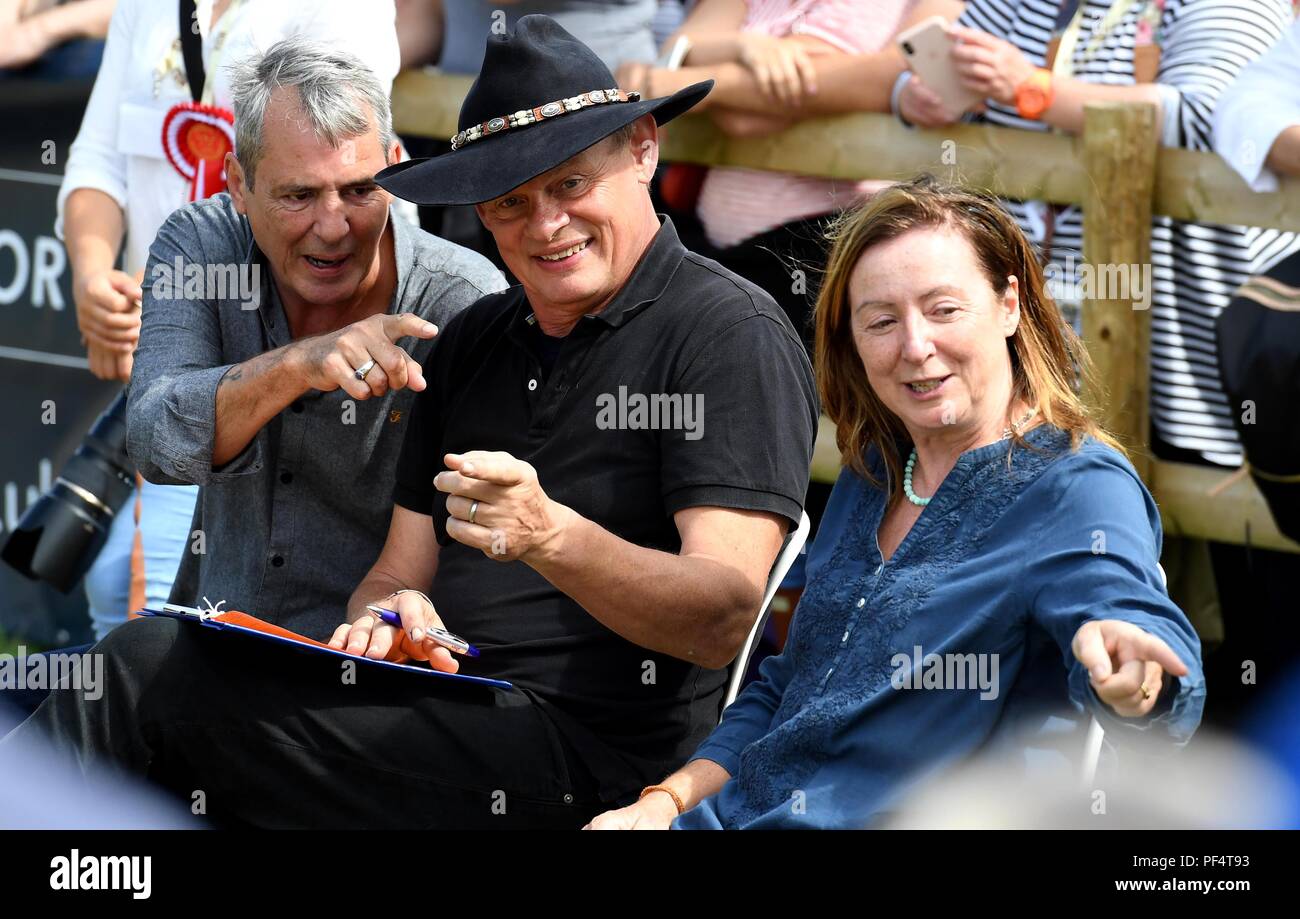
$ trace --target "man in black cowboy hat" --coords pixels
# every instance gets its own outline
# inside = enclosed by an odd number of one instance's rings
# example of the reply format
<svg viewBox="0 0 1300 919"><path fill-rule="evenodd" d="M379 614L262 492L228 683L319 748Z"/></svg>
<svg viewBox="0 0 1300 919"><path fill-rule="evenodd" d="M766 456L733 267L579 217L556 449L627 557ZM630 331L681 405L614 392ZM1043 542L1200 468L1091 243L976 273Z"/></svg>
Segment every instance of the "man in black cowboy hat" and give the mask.
<svg viewBox="0 0 1300 919"><path fill-rule="evenodd" d="M751 625L784 533L800 516L818 415L811 370L790 322L766 293L681 247L670 222L654 214L647 188L657 162L657 126L704 97L708 83L653 101L622 93L594 54L546 16L528 16L509 35L489 38L483 71L464 104L451 153L385 170L377 179L388 191L421 203L474 203L520 285L478 301L445 326L428 360L400 461L390 536L330 643L372 658L427 660L437 670L510 681L508 690L362 667L341 683L337 659L288 655L265 643L246 640L234 674L218 637L168 620L131 623L98 647L116 656L100 707L69 694L43 708L45 728L84 759L111 755L185 793L202 788L210 816L262 826L578 827L611 804L624 803L687 757L718 719L726 672ZM451 655L443 627L478 647L479 657ZM401 627L383 624L370 606L398 611Z"/></svg>

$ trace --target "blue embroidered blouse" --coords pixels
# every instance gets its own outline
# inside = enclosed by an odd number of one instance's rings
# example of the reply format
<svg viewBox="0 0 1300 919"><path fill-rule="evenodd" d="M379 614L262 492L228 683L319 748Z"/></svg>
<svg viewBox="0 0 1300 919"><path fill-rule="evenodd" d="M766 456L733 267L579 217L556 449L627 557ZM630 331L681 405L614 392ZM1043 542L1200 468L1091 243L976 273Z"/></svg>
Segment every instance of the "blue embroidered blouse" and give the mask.
<svg viewBox="0 0 1300 919"><path fill-rule="evenodd" d="M923 771L979 749L1044 687L1031 679L1032 662L1046 649L1060 700L1093 712L1112 739L1129 732L1161 732L1174 744L1184 744L1198 725L1205 695L1199 640L1186 618L1167 596L1158 566L1162 528L1155 503L1131 465L1116 451L1090 439L1071 452L1067 433L1043 423L1026 434L1029 450L1004 441L964 452L888 562L883 560L875 538L887 500L884 492L847 468L839 477L807 561L808 580L783 654L769 658L693 757L717 762L733 776L719 792L676 819L675 828L843 828L868 826ZM1130 621L1165 641L1190 669L1158 708L1142 720L1120 718L1097 699L1070 648L1074 633L1089 618ZM883 482L883 461L872 451L867 463Z"/></svg>

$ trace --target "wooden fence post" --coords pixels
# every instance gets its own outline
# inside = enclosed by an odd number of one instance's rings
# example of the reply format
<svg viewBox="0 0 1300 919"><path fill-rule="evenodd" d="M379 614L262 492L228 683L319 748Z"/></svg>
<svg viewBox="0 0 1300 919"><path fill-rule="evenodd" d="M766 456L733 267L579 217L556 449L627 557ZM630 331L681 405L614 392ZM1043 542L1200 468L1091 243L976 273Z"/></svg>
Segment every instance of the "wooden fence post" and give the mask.
<svg viewBox="0 0 1300 919"><path fill-rule="evenodd" d="M1085 394L1100 421L1130 449L1135 469L1148 481L1150 469L1148 393L1149 389L1150 285L1150 235L1158 140L1156 107L1146 103L1092 103L1085 106L1085 125L1082 140L1087 181L1084 198L1083 266L1078 266L1083 296L1082 313L1083 335L1097 372L1097 390ZM1134 297L1140 284L1143 298Z"/></svg>

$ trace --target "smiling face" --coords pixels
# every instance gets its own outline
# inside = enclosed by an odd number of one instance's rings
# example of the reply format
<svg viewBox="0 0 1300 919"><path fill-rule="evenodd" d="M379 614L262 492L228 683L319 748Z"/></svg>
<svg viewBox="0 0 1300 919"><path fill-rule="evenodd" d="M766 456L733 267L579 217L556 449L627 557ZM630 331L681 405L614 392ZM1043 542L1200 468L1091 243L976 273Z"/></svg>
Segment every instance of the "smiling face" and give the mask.
<svg viewBox="0 0 1300 919"><path fill-rule="evenodd" d="M374 175L386 166L385 153L373 117L367 133L343 140L337 148L314 132L300 111L296 88L277 89L265 109L263 155L256 163L252 189L234 156L227 157L230 194L238 212L246 214L259 247L265 255L282 298L288 303L329 306L350 305L363 297L379 275L378 245L386 227L391 197L374 183Z"/></svg>
<svg viewBox="0 0 1300 919"><path fill-rule="evenodd" d="M653 116L644 116L635 123L630 141L615 134L538 177L493 200L475 206L481 220L492 235L507 266L523 286L534 309L545 324L549 315L567 325L602 308L625 283L659 226L647 190L657 164L657 135Z"/></svg>
<svg viewBox="0 0 1300 919"><path fill-rule="evenodd" d="M967 237L951 227L920 227L872 246L861 254L850 276L848 289L854 342L873 392L905 425L913 439L970 444L1001 433L1012 392L1012 371L1007 342L1019 323L1019 283L1013 276L1003 291L993 289Z"/></svg>

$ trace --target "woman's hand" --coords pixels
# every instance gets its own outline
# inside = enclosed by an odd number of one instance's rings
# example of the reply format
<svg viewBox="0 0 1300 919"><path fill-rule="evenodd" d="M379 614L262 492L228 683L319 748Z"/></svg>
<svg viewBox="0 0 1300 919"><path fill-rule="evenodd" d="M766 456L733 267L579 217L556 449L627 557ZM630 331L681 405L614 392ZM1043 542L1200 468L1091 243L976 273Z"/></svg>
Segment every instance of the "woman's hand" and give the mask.
<svg viewBox="0 0 1300 919"><path fill-rule="evenodd" d="M979 30L953 25L949 33L958 40L951 50L951 57L965 86L987 98L991 98L1005 105L1015 105L1015 89L1029 78L1036 69L1019 49L1007 41Z"/></svg>
<svg viewBox="0 0 1300 919"><path fill-rule="evenodd" d="M1165 642L1133 624L1116 620L1094 620L1086 623L1077 631L1072 642L1073 655L1088 670L1093 688L1099 698L1122 717L1137 718L1146 716L1155 705L1163 685L1163 676L1167 672L1175 676L1184 676L1190 671Z"/></svg>
<svg viewBox="0 0 1300 919"><path fill-rule="evenodd" d="M899 112L906 122L917 127L928 128L936 128L956 122L962 113L950 110L939 95L924 82L919 75L914 73L905 84L899 96Z"/></svg>
<svg viewBox="0 0 1300 919"><path fill-rule="evenodd" d="M619 809L607 811L597 816L582 829L592 830L656 830L669 829L674 818L678 815L675 802L667 793L656 791L649 794L632 805Z"/></svg>
<svg viewBox="0 0 1300 919"><path fill-rule="evenodd" d="M812 62L812 56L831 53L829 49L824 50L797 41L751 32L741 32L737 38L737 59L754 77L763 93L786 106L798 107L805 96L815 94L817 90L816 72Z"/></svg>

